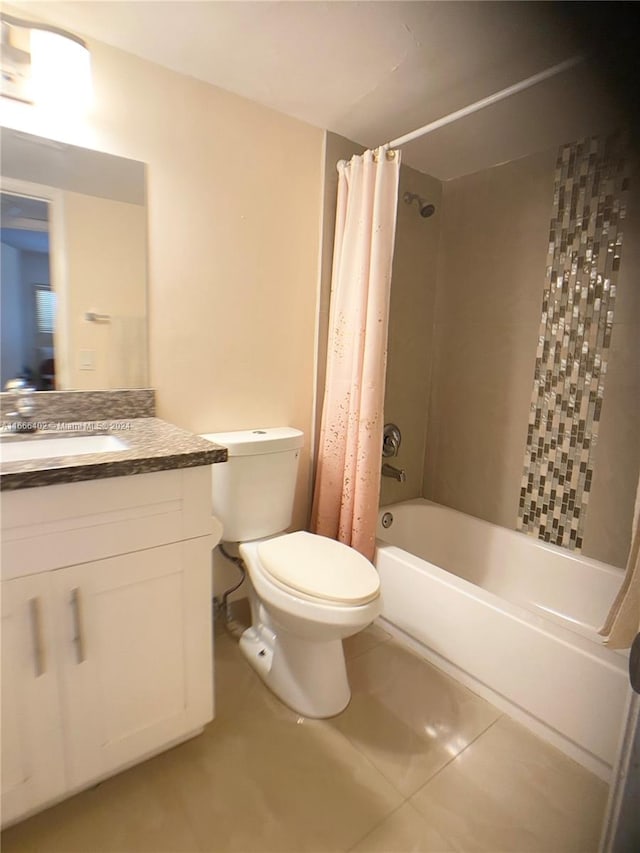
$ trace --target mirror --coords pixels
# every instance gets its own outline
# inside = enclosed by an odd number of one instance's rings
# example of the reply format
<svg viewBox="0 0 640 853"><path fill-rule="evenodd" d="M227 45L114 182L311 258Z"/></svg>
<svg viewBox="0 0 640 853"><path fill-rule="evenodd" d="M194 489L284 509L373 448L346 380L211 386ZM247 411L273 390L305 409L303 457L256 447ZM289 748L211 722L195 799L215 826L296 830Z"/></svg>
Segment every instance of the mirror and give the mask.
<svg viewBox="0 0 640 853"><path fill-rule="evenodd" d="M148 387L146 283L147 255L146 164L50 140L2 127L0 131L1 201L0 359L1 387L16 377L26 378L39 390L104 390Z"/></svg>

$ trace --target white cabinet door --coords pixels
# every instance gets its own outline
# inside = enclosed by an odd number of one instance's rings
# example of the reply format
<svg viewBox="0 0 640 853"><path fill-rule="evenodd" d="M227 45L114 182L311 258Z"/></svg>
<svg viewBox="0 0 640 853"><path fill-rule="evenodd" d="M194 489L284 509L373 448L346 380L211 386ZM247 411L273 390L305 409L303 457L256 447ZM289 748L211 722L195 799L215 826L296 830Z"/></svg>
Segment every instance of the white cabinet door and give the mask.
<svg viewBox="0 0 640 853"><path fill-rule="evenodd" d="M48 575L36 575L2 583L2 823L10 822L40 804L60 796L66 788L63 753L63 742L57 678L55 663L51 600L49 595L50 579Z"/></svg>
<svg viewBox="0 0 640 853"><path fill-rule="evenodd" d="M56 602L60 652L61 698L65 720L67 770L71 789L139 759L197 730L212 718L212 695L210 553L209 536L66 568L51 573Z"/></svg>

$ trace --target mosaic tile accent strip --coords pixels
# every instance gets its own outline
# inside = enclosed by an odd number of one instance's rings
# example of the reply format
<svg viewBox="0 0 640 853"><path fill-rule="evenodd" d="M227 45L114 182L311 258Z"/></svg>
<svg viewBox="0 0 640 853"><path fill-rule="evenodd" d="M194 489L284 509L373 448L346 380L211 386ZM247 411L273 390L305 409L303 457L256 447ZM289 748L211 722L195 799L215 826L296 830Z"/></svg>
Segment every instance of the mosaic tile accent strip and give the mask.
<svg viewBox="0 0 640 853"><path fill-rule="evenodd" d="M626 145L621 135L604 138L595 137L560 147L556 164L553 207L549 239L549 250L518 515L517 528L553 544L577 550L581 549L586 513L593 475L593 452L597 440L615 306L617 278L621 260L622 226L626 213L625 199L628 187Z"/></svg>

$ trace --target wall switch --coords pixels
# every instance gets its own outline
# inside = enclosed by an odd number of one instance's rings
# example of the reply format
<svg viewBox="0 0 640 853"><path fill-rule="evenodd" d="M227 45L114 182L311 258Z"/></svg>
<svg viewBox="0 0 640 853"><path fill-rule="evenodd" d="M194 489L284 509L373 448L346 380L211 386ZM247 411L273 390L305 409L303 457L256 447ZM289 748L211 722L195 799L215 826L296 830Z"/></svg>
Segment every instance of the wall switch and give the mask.
<svg viewBox="0 0 640 853"><path fill-rule="evenodd" d="M79 370L95 370L95 350L79 350Z"/></svg>

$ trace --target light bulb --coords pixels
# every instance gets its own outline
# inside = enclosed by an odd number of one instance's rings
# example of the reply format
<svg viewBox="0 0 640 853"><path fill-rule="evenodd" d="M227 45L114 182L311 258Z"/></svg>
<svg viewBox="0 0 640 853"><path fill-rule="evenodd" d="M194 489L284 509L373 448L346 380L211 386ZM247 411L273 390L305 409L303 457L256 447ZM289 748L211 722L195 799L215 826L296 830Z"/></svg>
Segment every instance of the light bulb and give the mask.
<svg viewBox="0 0 640 853"><path fill-rule="evenodd" d="M88 49L83 43L60 33L34 27L31 32L30 50L31 54L31 97L34 103L41 107L63 111L67 113L81 113L89 108L91 101L91 79L90 56Z"/></svg>

